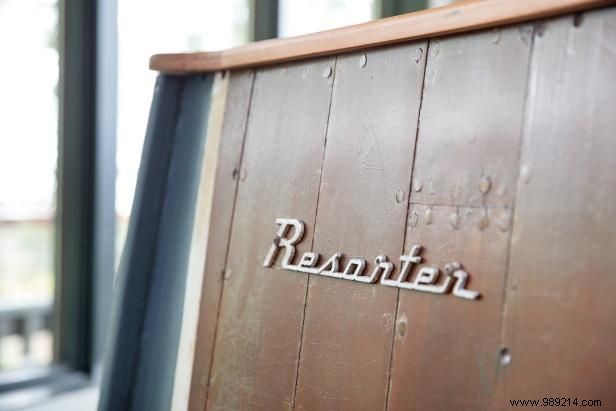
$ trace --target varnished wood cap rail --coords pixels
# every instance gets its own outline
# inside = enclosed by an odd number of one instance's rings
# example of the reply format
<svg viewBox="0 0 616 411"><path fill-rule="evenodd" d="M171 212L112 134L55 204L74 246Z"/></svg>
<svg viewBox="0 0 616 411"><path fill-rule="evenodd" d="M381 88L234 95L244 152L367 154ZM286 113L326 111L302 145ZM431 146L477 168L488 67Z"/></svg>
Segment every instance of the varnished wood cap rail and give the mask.
<svg viewBox="0 0 616 411"><path fill-rule="evenodd" d="M161 54L153 55L150 60L150 69L165 73L174 74L187 74L257 66L327 55L441 35L503 25L615 4L616 0L468 0L446 6L301 36L261 41L222 51L173 54Z"/></svg>

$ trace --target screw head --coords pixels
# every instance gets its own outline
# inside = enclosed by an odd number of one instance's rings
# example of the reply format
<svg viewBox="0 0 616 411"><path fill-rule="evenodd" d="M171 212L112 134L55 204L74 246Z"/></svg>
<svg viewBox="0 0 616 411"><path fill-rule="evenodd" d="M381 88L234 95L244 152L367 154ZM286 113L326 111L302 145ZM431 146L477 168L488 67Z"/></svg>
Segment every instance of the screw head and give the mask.
<svg viewBox="0 0 616 411"><path fill-rule="evenodd" d="M332 73L332 69L331 66L328 65L324 70L323 73L323 78L328 78L330 77Z"/></svg>
<svg viewBox="0 0 616 411"><path fill-rule="evenodd" d="M366 66L367 62L367 57L365 53L363 53L360 57L359 62L359 66L360 68L364 68Z"/></svg>
<svg viewBox="0 0 616 411"><path fill-rule="evenodd" d="M419 215L414 211L411 216L411 225L412 227L416 227L419 221Z"/></svg>
<svg viewBox="0 0 616 411"><path fill-rule="evenodd" d="M395 193L395 201L397 204L401 204L404 200L404 192L402 189L398 189Z"/></svg>
<svg viewBox="0 0 616 411"><path fill-rule="evenodd" d="M491 187L491 181L489 177L490 176L483 176L479 184L479 188L480 192L484 195L488 193Z"/></svg>
<svg viewBox="0 0 616 411"><path fill-rule="evenodd" d="M413 182L413 187L416 192L420 192L421 191L423 187L423 183L420 180L416 179Z"/></svg>
<svg viewBox="0 0 616 411"><path fill-rule="evenodd" d="M431 225L433 223L434 219L434 213L431 209L427 209L425 212L425 220L427 225Z"/></svg>
<svg viewBox="0 0 616 411"><path fill-rule="evenodd" d="M508 348L504 347L500 349L499 356L499 361L502 366L506 366L510 364L512 360L512 357L510 352Z"/></svg>

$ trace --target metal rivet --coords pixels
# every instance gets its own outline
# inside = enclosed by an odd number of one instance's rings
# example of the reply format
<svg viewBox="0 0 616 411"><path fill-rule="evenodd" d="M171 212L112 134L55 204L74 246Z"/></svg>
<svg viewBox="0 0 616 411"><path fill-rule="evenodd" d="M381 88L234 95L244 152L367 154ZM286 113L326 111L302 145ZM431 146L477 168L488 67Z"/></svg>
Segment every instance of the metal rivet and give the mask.
<svg viewBox="0 0 616 411"><path fill-rule="evenodd" d="M508 348L504 347L500 349L499 356L499 361L502 366L506 366L510 364L512 360L512 357L510 352Z"/></svg>
<svg viewBox="0 0 616 411"><path fill-rule="evenodd" d="M395 200L397 204L399 204L403 202L404 198L404 192L402 189L398 189L395 194Z"/></svg>
<svg viewBox="0 0 616 411"><path fill-rule="evenodd" d="M365 53L361 55L359 61L359 66L360 68L364 68L366 66L367 62L367 57Z"/></svg>
<svg viewBox="0 0 616 411"><path fill-rule="evenodd" d="M531 173L530 169L528 165L523 165L521 168L520 172L520 176L523 183L525 183L525 184L529 182L531 178Z"/></svg>
<svg viewBox="0 0 616 411"><path fill-rule="evenodd" d="M413 183L413 187L416 192L420 192L422 190L423 186L422 182L416 179L415 179Z"/></svg>
<svg viewBox="0 0 616 411"><path fill-rule="evenodd" d="M305 79L309 78L311 74L311 69L308 67L307 67L302 70L302 78Z"/></svg>
<svg viewBox="0 0 616 411"><path fill-rule="evenodd" d="M450 219L450 223L453 229L458 229L460 225L460 217L458 213L456 212L455 212L451 214Z"/></svg>
<svg viewBox="0 0 616 411"><path fill-rule="evenodd" d="M433 223L434 219L434 213L431 209L427 209L425 212L425 217L426 223L427 225L431 225Z"/></svg>
<svg viewBox="0 0 616 411"><path fill-rule="evenodd" d="M227 270L223 270L223 276L225 280L229 280L231 277L231 271Z"/></svg>
<svg viewBox="0 0 616 411"><path fill-rule="evenodd" d="M480 192L484 195L488 193L491 187L491 181L489 177L490 176L483 176L479 184L479 188Z"/></svg>
<svg viewBox="0 0 616 411"><path fill-rule="evenodd" d="M247 176L247 174L246 170L242 168L240 171L239 176L240 181L245 181Z"/></svg>
<svg viewBox="0 0 616 411"><path fill-rule="evenodd" d="M406 318L404 318L399 321L398 322L397 332L398 336L402 338L403 337L406 335L407 329L407 322Z"/></svg>
<svg viewBox="0 0 616 411"><path fill-rule="evenodd" d="M492 30L492 41L495 45L499 43L501 39L501 33L500 29L496 28Z"/></svg>
<svg viewBox="0 0 616 411"><path fill-rule="evenodd" d="M332 69L331 66L327 66L324 70L323 72L323 76L324 78L328 78L330 77L332 73Z"/></svg>
<svg viewBox="0 0 616 411"><path fill-rule="evenodd" d="M420 48L415 49L412 54L412 57L415 63L418 64L421 62L423 55L423 48L419 47Z"/></svg>
<svg viewBox="0 0 616 411"><path fill-rule="evenodd" d="M410 222L412 227L416 227L418 223L419 219L419 216L417 212L413 212L411 216Z"/></svg>

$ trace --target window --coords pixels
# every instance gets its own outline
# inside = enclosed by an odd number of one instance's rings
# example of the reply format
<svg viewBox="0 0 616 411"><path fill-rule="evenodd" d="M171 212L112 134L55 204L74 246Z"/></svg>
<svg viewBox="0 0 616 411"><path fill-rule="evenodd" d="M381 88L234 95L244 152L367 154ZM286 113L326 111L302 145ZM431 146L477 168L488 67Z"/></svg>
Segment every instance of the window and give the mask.
<svg viewBox="0 0 616 411"><path fill-rule="evenodd" d="M110 2L95 8L93 3L74 0L0 0L0 52L5 57L0 71L0 409L11 409L23 407L62 391L82 386L90 381L100 361L101 344L108 307L113 265L106 264L105 245L110 250L114 244L105 238L105 209L104 176L114 178L112 162L103 161L108 142L115 142L115 119L106 115L107 100L112 101L115 116L115 98L109 98L107 84L100 80L115 75L101 64L99 41L108 40L107 25L94 24ZM102 116L112 133L112 139L102 139L94 121L95 114ZM113 42L106 41L104 47L112 46L111 61L116 50ZM115 30L114 13L110 31Z"/></svg>
<svg viewBox="0 0 616 411"><path fill-rule="evenodd" d="M57 48L58 8L55 0L1 0L0 5L0 53L7 59L0 68L0 168L0 372L38 365L46 365L52 362L53 333L50 329L54 290L54 246L55 226L58 99L57 95L58 75L58 53Z"/></svg>
<svg viewBox="0 0 616 411"><path fill-rule="evenodd" d="M148 59L153 54L167 51L172 52L214 50L222 49L245 43L249 40L249 0L233 0L222 2L215 0L186 0L178 1L166 0L155 2L144 0L120 1L118 5L119 60L118 65L118 107L116 205L117 220L116 263L119 259L124 242L130 214L152 94L157 73L148 70Z"/></svg>
<svg viewBox="0 0 616 411"><path fill-rule="evenodd" d="M375 18L379 15L378 7L380 2L375 0L280 0L280 19L278 33L279 38L306 34L369 21Z"/></svg>

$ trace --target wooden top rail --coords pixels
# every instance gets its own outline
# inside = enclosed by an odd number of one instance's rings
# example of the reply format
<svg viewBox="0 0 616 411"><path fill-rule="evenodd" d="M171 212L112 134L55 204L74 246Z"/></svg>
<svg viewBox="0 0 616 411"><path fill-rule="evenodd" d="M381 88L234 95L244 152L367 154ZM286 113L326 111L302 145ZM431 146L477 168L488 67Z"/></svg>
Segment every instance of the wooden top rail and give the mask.
<svg viewBox="0 0 616 411"><path fill-rule="evenodd" d="M418 39L509 24L595 8L616 3L614 0L468 0L441 7L382 19L360 24L299 36L261 41L221 51L153 55L150 60L150 69L169 74L185 74L251 67L328 55Z"/></svg>

